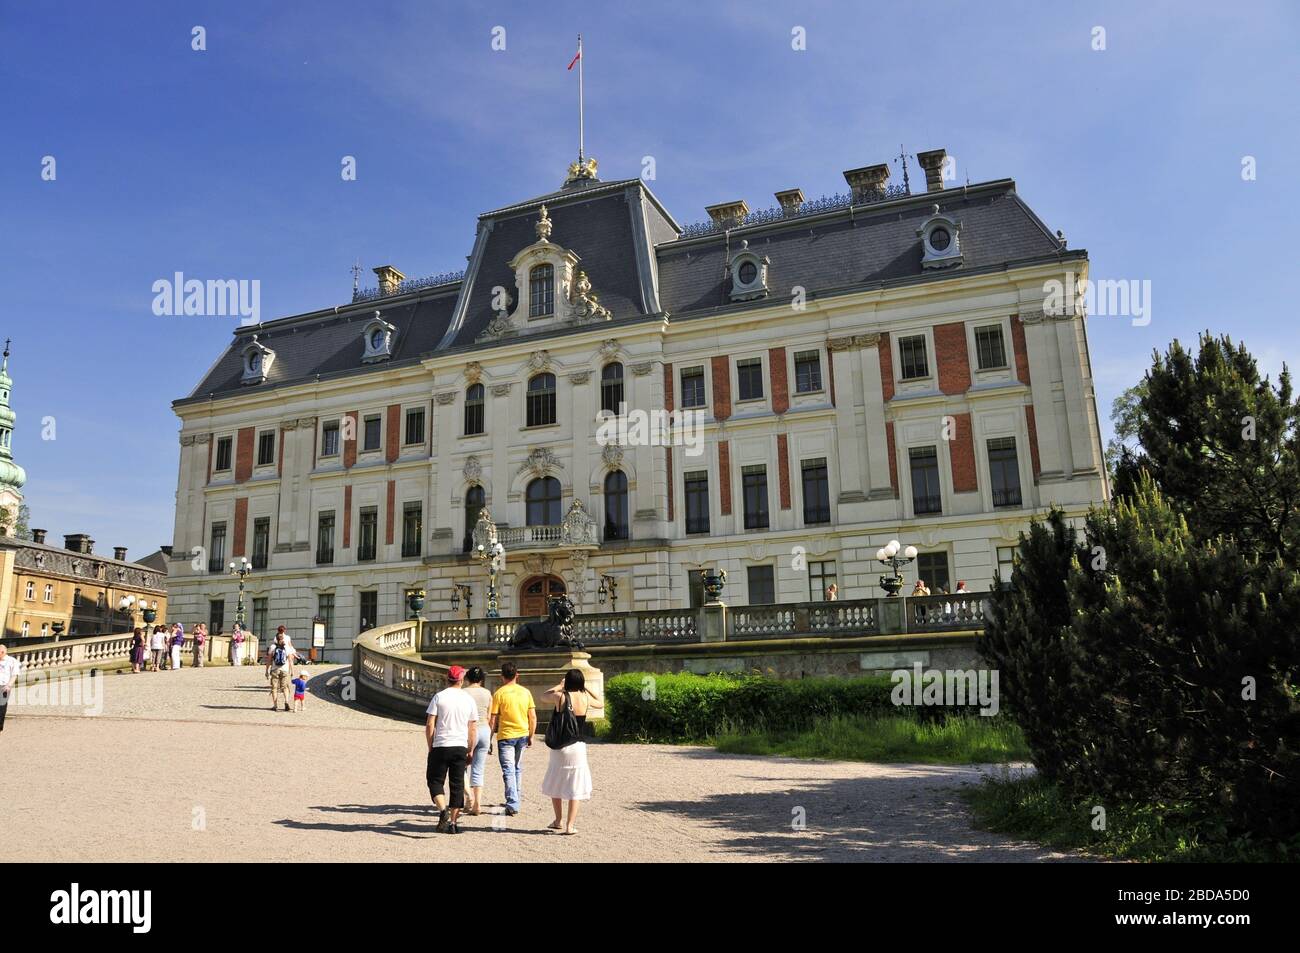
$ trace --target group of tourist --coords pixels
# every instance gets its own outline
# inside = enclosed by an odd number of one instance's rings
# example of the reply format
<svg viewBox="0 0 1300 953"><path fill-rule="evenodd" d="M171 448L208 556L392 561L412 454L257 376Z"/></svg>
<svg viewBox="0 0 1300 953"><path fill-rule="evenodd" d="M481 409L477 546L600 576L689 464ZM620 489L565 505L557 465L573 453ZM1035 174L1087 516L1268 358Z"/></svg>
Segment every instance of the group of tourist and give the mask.
<svg viewBox="0 0 1300 953"><path fill-rule="evenodd" d="M930 589L923 579L918 579L911 594L913 597L922 596L928 596L932 594ZM954 591L950 593L946 586L940 585L938 594L944 595L957 594L967 594L970 592L965 581L961 580Z"/></svg>
<svg viewBox="0 0 1300 953"><path fill-rule="evenodd" d="M177 621L169 627L161 624L153 626L151 632L148 626L136 627L133 632L131 654L132 673L146 671L177 670L182 667L182 654L186 637L183 624ZM195 626L192 636L193 667L203 667L207 635L206 626L201 623Z"/></svg>
<svg viewBox="0 0 1300 953"><path fill-rule="evenodd" d="M485 688L486 674L481 667L450 666L447 687L434 695L427 709L425 731L428 748L426 780L432 800L439 811L438 832L458 833L461 813L476 816L482 813L482 792L486 761L495 736L496 751L503 778L505 816L518 815L523 802L523 759L537 731L536 703L530 690L519 684L517 665L507 660L501 667L502 686L493 694ZM602 705L600 697L586 687L582 670L570 668L563 681L545 692L544 701L555 708L553 718L570 718L577 729L558 739L548 732L549 763L541 784L541 794L551 798L554 814L549 830L568 835L577 834L576 821L580 803L591 798L592 782L582 731L589 707ZM468 806L465 791L466 773L469 781Z"/></svg>

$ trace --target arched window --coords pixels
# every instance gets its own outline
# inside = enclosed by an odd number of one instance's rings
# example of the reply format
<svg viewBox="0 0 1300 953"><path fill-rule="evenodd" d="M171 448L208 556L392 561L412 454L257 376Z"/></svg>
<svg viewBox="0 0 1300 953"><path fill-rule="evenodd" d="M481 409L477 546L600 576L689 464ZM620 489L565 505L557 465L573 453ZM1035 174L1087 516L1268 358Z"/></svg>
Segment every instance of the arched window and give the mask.
<svg viewBox="0 0 1300 953"><path fill-rule="evenodd" d="M473 548L473 541L472 536L474 528L485 502L485 495L483 487L479 485L474 485L468 488L465 497L465 534L463 544L463 552L470 553Z"/></svg>
<svg viewBox="0 0 1300 953"><path fill-rule="evenodd" d="M466 390L465 405L464 431L465 435L476 435L484 433L484 388L482 384L475 383Z"/></svg>
<svg viewBox="0 0 1300 953"><path fill-rule="evenodd" d="M528 382L526 402L526 425L530 427L554 424L556 420L556 377L548 372L534 375Z"/></svg>
<svg viewBox="0 0 1300 953"><path fill-rule="evenodd" d="M615 362L607 365L602 369L601 398L601 409L618 415L620 405L624 400L624 369L621 363Z"/></svg>
<svg viewBox="0 0 1300 953"><path fill-rule="evenodd" d="M629 535L628 518L628 485L626 476L621 470L614 470L607 475L604 482L605 519L604 534L605 540L616 540L627 539Z"/></svg>
<svg viewBox="0 0 1300 953"><path fill-rule="evenodd" d="M526 525L531 526L555 526L561 523L561 489L559 481L552 477L542 477L529 483L526 492Z"/></svg>
<svg viewBox="0 0 1300 953"><path fill-rule="evenodd" d="M554 314L554 273L553 266L549 264L541 264L532 268L529 275L529 317L534 318L550 316Z"/></svg>

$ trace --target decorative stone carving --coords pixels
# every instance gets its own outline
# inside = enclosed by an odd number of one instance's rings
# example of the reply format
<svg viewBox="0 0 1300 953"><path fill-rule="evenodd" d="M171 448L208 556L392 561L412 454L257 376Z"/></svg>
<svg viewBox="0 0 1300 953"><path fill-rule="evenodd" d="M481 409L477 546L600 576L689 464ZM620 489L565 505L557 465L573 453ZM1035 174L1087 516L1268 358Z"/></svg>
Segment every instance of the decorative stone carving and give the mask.
<svg viewBox="0 0 1300 953"><path fill-rule="evenodd" d="M530 353L528 360L528 367L531 373L536 373L548 369L551 365L551 358L548 350L541 349Z"/></svg>
<svg viewBox="0 0 1300 953"><path fill-rule="evenodd" d="M298 419L298 426L305 428L314 428L318 420L318 417L302 417Z"/></svg>
<svg viewBox="0 0 1300 953"><path fill-rule="evenodd" d="M476 341L496 340L514 332L514 326L507 312L501 311L478 336Z"/></svg>
<svg viewBox="0 0 1300 953"><path fill-rule="evenodd" d="M492 385L491 390L494 397L504 397L509 395L512 384L508 382L506 383L496 384Z"/></svg>
<svg viewBox="0 0 1300 953"><path fill-rule="evenodd" d="M478 382L482 376L482 368L480 362L468 362L464 371L464 375L467 382L472 384Z"/></svg>
<svg viewBox="0 0 1300 953"><path fill-rule="evenodd" d="M598 545L596 521L587 514L580 500L575 499L561 522L561 539L562 545L570 546L581 545Z"/></svg>
<svg viewBox="0 0 1300 953"><path fill-rule="evenodd" d="M606 360L613 358L621 351L621 345L617 339L606 339L600 346L600 355Z"/></svg>
<svg viewBox="0 0 1300 953"><path fill-rule="evenodd" d="M523 565L527 573L534 575L540 574L547 575L551 574L554 562L554 558L538 554L530 554L524 558Z"/></svg>
<svg viewBox="0 0 1300 953"><path fill-rule="evenodd" d="M287 420L282 420L279 425L281 430L296 430L300 422L295 417Z"/></svg>
<svg viewBox="0 0 1300 953"><path fill-rule="evenodd" d="M554 453L548 448L534 448L517 471L517 475L530 472L536 477L547 476L551 471L563 468Z"/></svg>
<svg viewBox="0 0 1300 953"><path fill-rule="evenodd" d="M618 468L622 463L624 456L624 450L622 446L615 444L606 444L603 448L601 454L602 460L605 465L611 468Z"/></svg>
<svg viewBox="0 0 1300 953"><path fill-rule="evenodd" d="M539 242L549 242L553 226L548 214L546 206L542 205L540 209L540 215L539 220L535 225L535 232Z"/></svg>
<svg viewBox="0 0 1300 953"><path fill-rule="evenodd" d="M194 445L196 438L194 434L180 434L180 442L182 446L190 446Z"/></svg>
<svg viewBox="0 0 1300 953"><path fill-rule="evenodd" d="M210 442L212 438L212 433L200 433L195 436L195 441L200 444L206 444Z"/></svg>
<svg viewBox="0 0 1300 953"><path fill-rule="evenodd" d="M854 342L855 340L853 336L841 336L843 337L827 338L827 345L828 351L833 352L852 350L856 346Z"/></svg>
<svg viewBox="0 0 1300 953"><path fill-rule="evenodd" d="M466 460L463 469L463 476L468 483L476 483L482 478L482 465L478 455L470 455Z"/></svg>
<svg viewBox="0 0 1300 953"><path fill-rule="evenodd" d="M579 324L583 324L601 320L607 321L612 319L612 314L608 309L600 305L596 296L592 291L592 286L585 271L579 270L574 284L573 295L573 314Z"/></svg>
<svg viewBox="0 0 1300 953"><path fill-rule="evenodd" d="M456 393L452 391L439 393L435 397L436 403L440 405L449 405L455 402Z"/></svg>
<svg viewBox="0 0 1300 953"><path fill-rule="evenodd" d="M643 362L631 366L630 369L635 376L647 376L651 371L653 366L652 362Z"/></svg>
<svg viewBox="0 0 1300 953"><path fill-rule="evenodd" d="M568 378L569 382L575 385L580 385L588 383L592 372L586 371L581 371L570 374Z"/></svg>

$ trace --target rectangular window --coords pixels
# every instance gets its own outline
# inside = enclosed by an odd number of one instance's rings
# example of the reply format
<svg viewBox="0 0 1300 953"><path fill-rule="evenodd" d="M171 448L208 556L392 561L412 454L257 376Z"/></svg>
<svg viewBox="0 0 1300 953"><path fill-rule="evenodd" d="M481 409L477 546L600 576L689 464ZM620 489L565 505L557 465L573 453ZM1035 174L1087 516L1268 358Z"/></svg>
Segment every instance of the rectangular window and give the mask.
<svg viewBox="0 0 1300 953"><path fill-rule="evenodd" d="M423 444L425 439L425 412L423 408L408 409L405 418L405 445L409 446Z"/></svg>
<svg viewBox="0 0 1300 953"><path fill-rule="evenodd" d="M556 387L554 375L547 373L538 375L529 381L526 400L526 426L530 427L550 425L556 423Z"/></svg>
<svg viewBox="0 0 1300 953"><path fill-rule="evenodd" d="M377 547L378 507L362 507L359 512L359 524L357 561L370 561L376 559Z"/></svg>
<svg viewBox="0 0 1300 953"><path fill-rule="evenodd" d="M263 597L252 599L252 633L264 637L269 637L268 628L268 599Z"/></svg>
<svg viewBox="0 0 1300 953"><path fill-rule="evenodd" d="M691 608L698 608L702 606L704 602L703 575L703 570L699 569L688 570L688 590L689 604Z"/></svg>
<svg viewBox="0 0 1300 953"><path fill-rule="evenodd" d="M34 600L35 596L35 585L34 581L28 581L25 586L25 598L28 600Z"/></svg>
<svg viewBox="0 0 1300 953"><path fill-rule="evenodd" d="M997 563L997 574L1002 588L1010 588L1017 549L1014 545L1008 547L997 547L996 551Z"/></svg>
<svg viewBox="0 0 1300 953"><path fill-rule="evenodd" d="M415 557L421 555L422 529L422 502L408 502L403 505L402 557Z"/></svg>
<svg viewBox="0 0 1300 953"><path fill-rule="evenodd" d="M687 368L683 368L681 372L681 406L685 409L706 407L705 380L703 365Z"/></svg>
<svg viewBox="0 0 1300 953"><path fill-rule="evenodd" d="M316 558L317 564L332 564L334 560L335 511L325 511L318 514L318 520Z"/></svg>
<svg viewBox="0 0 1300 953"><path fill-rule="evenodd" d="M899 343L901 376L903 380L915 379L928 377L929 373L926 349L926 339L923 334L900 338Z"/></svg>
<svg viewBox="0 0 1300 953"><path fill-rule="evenodd" d="M335 599L332 593L318 594L317 620L324 623L324 633L327 646L332 638Z"/></svg>
<svg viewBox="0 0 1300 953"><path fill-rule="evenodd" d="M321 448L320 457L329 457L339 455L339 443L340 425L338 420L323 423L322 430Z"/></svg>
<svg viewBox="0 0 1300 953"><path fill-rule="evenodd" d="M749 605L765 605L775 603L774 567L770 565L747 566L747 588Z"/></svg>
<svg viewBox="0 0 1300 953"><path fill-rule="evenodd" d="M40 633L43 636L49 636L49 623L42 623Z"/></svg>
<svg viewBox="0 0 1300 953"><path fill-rule="evenodd" d="M767 477L765 465L744 466L742 473L742 487L744 511L744 528L749 529L760 529L769 527Z"/></svg>
<svg viewBox="0 0 1300 953"><path fill-rule="evenodd" d="M270 517L259 517L254 520L253 547L252 563L254 569L266 569L269 559L270 537Z"/></svg>
<svg viewBox="0 0 1300 953"><path fill-rule="evenodd" d="M748 358L737 362L738 392L740 401L755 400L762 399L764 395L762 373L762 358Z"/></svg>
<svg viewBox="0 0 1300 953"><path fill-rule="evenodd" d="M228 436L217 439L214 469L215 473L231 470L233 438Z"/></svg>
<svg viewBox="0 0 1300 953"><path fill-rule="evenodd" d="M988 439L988 456L993 506L998 507L1020 506L1022 501L1020 479L1015 439L1011 437Z"/></svg>
<svg viewBox="0 0 1300 953"><path fill-rule="evenodd" d="M820 353L814 349L813 351L796 352L794 358L795 367L796 393L809 393L823 390L820 362Z"/></svg>
<svg viewBox="0 0 1300 953"><path fill-rule="evenodd" d="M49 603L53 601L54 588L52 584L47 584L44 588L44 602Z"/></svg>
<svg viewBox="0 0 1300 953"><path fill-rule="evenodd" d="M810 601L831 601L830 587L835 586L838 592L836 562L833 560L810 562L808 565L809 569Z"/></svg>
<svg viewBox="0 0 1300 953"><path fill-rule="evenodd" d="M364 434L363 451L376 451L380 449L381 441L382 419L379 415L369 415L364 418Z"/></svg>
<svg viewBox="0 0 1300 953"><path fill-rule="evenodd" d="M224 616L225 604L224 599L214 599L210 601L208 627L209 634L214 635L221 633L224 628Z"/></svg>
<svg viewBox="0 0 1300 953"><path fill-rule="evenodd" d="M529 317L533 318L550 316L554 314L554 267L548 263L533 267L530 272L529 283Z"/></svg>
<svg viewBox="0 0 1300 953"><path fill-rule="evenodd" d="M802 468L804 520L806 525L829 523L831 519L829 494L828 471L825 457L802 461Z"/></svg>
<svg viewBox="0 0 1300 953"><path fill-rule="evenodd" d="M686 514L686 534L707 534L710 528L709 517L709 500L707 471L697 471L684 474L684 490Z"/></svg>
<svg viewBox="0 0 1300 953"><path fill-rule="evenodd" d="M81 607L81 588L74 588L74 592L72 600L72 605L75 607Z"/></svg>
<svg viewBox="0 0 1300 953"><path fill-rule="evenodd" d="M464 432L466 436L483 434L485 427L484 400L484 389L482 384L475 384L467 389L464 410Z"/></svg>
<svg viewBox="0 0 1300 953"><path fill-rule="evenodd" d="M28 621L24 620L21 627L21 636L25 637L29 636L30 632L30 624Z"/></svg>
<svg viewBox="0 0 1300 953"><path fill-rule="evenodd" d="M912 485L914 514L942 513L942 506L937 455L935 446L910 448L909 455Z"/></svg>
<svg viewBox="0 0 1300 953"><path fill-rule="evenodd" d="M363 632L369 629L374 628L377 622L377 611L378 595L377 591L364 591L359 594L360 617L359 622L359 631Z"/></svg>
<svg viewBox="0 0 1300 953"><path fill-rule="evenodd" d="M265 466L273 464L275 460L276 440L276 431L264 431L259 434L258 441L257 466Z"/></svg>
<svg viewBox="0 0 1300 953"><path fill-rule="evenodd" d="M1003 368L1007 366L1003 335L1001 324L975 328L975 338L978 370L984 370Z"/></svg>
<svg viewBox="0 0 1300 953"><path fill-rule="evenodd" d="M225 568L226 538L226 523L224 521L212 523L209 552L209 572L223 572Z"/></svg>
<svg viewBox="0 0 1300 953"><path fill-rule="evenodd" d="M918 553L917 560L917 570L918 578L923 580L934 596L950 592L950 580L948 564L948 552Z"/></svg>

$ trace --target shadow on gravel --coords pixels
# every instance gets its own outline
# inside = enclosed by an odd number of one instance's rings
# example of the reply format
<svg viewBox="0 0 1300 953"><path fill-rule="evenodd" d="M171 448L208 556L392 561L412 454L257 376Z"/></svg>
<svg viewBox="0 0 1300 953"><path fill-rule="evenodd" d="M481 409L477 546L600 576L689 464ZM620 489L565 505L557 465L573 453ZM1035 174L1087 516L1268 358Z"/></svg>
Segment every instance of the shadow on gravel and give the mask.
<svg viewBox="0 0 1300 953"><path fill-rule="evenodd" d="M321 822L310 822L287 818L274 821L274 824L294 830L305 831L332 831L344 833L376 833L412 839L426 839L436 835L436 817L418 822L410 819L397 819L384 823L370 823L348 824Z"/></svg>

